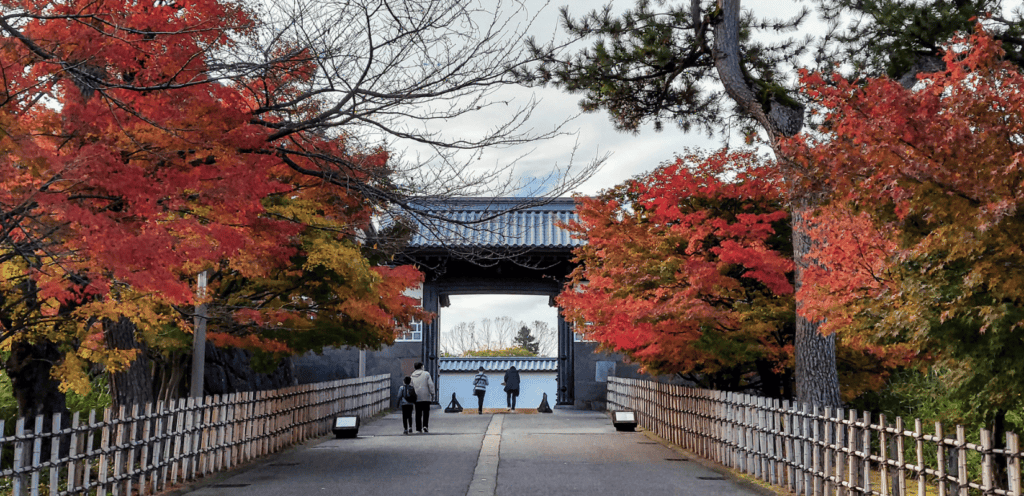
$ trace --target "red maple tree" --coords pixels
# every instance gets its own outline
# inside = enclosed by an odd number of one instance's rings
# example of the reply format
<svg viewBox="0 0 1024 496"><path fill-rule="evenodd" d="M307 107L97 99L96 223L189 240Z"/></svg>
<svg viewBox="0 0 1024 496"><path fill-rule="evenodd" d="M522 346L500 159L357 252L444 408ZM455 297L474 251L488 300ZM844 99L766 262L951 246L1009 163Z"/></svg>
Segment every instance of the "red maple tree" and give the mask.
<svg viewBox="0 0 1024 496"><path fill-rule="evenodd" d="M223 281L278 281L279 287L266 293L251 292L225 306L236 322L258 323L210 333L219 342L284 353L346 342L369 344L393 341L394 324L425 315L401 292L419 281L420 275L412 268L388 268L367 259L370 248L358 244L370 227L371 209L357 188L337 187L303 173L328 160L353 184L386 180L390 171L385 150L354 149L343 134L309 127L284 129L283 123L310 116L322 102L310 98L301 105L281 105L311 78L309 55L300 50L282 50L265 70L223 81L218 54L233 49L235 37L253 35L254 17L237 4L215 0L146 3L116 1L51 3L28 0L4 4L32 15L7 17L0 24L6 35L0 53L0 119L5 125L0 141L0 203L3 207L0 257L4 269L0 340L20 349L7 364L10 375L30 394L50 373L29 370L43 352L66 387L87 388L82 364L99 361L113 371L126 367L138 352L108 347L101 324L129 317L141 336L157 336L166 324L189 328L198 271L213 270L211 297L229 298L238 289L220 286ZM345 331L292 337L279 329L302 330L310 315L337 323L344 315ZM51 400L19 398L25 409L51 407Z"/></svg>
<svg viewBox="0 0 1024 496"><path fill-rule="evenodd" d="M607 349L621 352L652 373L681 373L710 387L738 390L751 387L758 378L765 393L775 397L788 393L792 364L794 321L791 248L789 226L778 174L752 152L720 151L709 154L692 152L594 198L578 198L578 219L566 226L588 243L574 252L578 266L558 301L566 314L588 338L596 340Z"/></svg>

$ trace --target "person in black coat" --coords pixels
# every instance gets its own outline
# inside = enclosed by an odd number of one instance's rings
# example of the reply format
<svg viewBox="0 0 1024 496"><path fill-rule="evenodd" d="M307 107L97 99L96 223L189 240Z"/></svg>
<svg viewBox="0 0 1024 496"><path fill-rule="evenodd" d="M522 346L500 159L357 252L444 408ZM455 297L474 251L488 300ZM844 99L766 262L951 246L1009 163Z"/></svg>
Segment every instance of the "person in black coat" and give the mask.
<svg viewBox="0 0 1024 496"><path fill-rule="evenodd" d="M515 411L516 401L520 391L520 374L514 366L510 366L504 376L504 390L507 396L507 405L510 411Z"/></svg>

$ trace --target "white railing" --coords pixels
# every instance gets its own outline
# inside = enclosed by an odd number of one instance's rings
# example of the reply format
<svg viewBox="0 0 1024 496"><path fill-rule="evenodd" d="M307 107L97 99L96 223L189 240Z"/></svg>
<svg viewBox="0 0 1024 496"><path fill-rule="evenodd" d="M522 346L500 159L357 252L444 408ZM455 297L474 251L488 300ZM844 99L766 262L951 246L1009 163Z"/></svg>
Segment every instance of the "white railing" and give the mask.
<svg viewBox="0 0 1024 496"><path fill-rule="evenodd" d="M839 494L896 496L915 495L1022 495L1019 436L1007 432L1005 448L995 448L990 430L981 429L978 443L968 442L965 428L959 425L948 431L937 421L927 434L920 419L914 421L912 431L899 416L892 423L883 415L823 408L743 394L690 388L644 380L608 377L608 410L633 410L641 427L693 453L801 495Z"/></svg>
<svg viewBox="0 0 1024 496"><path fill-rule="evenodd" d="M13 450L13 460L0 460L0 475L10 483L0 493L22 495L112 494L116 495L155 494L181 483L215 472L221 471L330 431L332 417L339 415L356 415L366 419L390 406L390 375L378 375L264 391L219 395L133 406L129 409L92 411L84 419L77 412L69 420L59 414L17 420L14 437L0 437L0 456ZM0 420L0 435L5 425Z"/></svg>

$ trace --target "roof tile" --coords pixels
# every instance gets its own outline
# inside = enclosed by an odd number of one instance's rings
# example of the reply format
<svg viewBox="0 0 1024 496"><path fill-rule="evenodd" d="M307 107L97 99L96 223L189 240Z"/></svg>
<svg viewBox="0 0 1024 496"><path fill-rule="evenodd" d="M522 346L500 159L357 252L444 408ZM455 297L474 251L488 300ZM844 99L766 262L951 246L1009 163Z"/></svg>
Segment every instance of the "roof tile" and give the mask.
<svg viewBox="0 0 1024 496"><path fill-rule="evenodd" d="M514 366L520 371L557 371L557 358L553 357L443 357L439 359L440 372L468 372L477 371L482 365L486 371L506 371L509 367Z"/></svg>
<svg viewBox="0 0 1024 496"><path fill-rule="evenodd" d="M556 222L565 222L576 219L574 200L570 198L556 198L545 204L505 213L491 219L477 223L459 224L479 220L498 212L516 207L531 200L527 198L462 198L449 200L431 206L429 212L453 221L449 223L439 221L429 226L421 226L420 231L410 242L410 248L430 248L446 246L509 247L522 248L570 248L586 244L583 240L573 238L568 231L557 226Z"/></svg>

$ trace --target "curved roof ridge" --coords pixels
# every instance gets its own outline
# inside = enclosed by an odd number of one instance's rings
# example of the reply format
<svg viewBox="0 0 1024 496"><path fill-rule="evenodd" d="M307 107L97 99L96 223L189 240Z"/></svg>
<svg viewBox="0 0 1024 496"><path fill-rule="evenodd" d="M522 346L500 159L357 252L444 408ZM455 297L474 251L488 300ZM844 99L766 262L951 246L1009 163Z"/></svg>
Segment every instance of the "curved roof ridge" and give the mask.
<svg viewBox="0 0 1024 496"><path fill-rule="evenodd" d="M548 248L569 249L585 244L583 240L573 238L569 232L556 224L575 218L575 199L563 197L555 198L511 197L463 197L439 200L429 205L429 210L440 217L452 220L448 223L441 219L429 228L422 227L409 241L409 248L464 247L481 247ZM486 211L500 213L496 217L477 223L472 222L487 217ZM509 212L500 212L515 209Z"/></svg>

